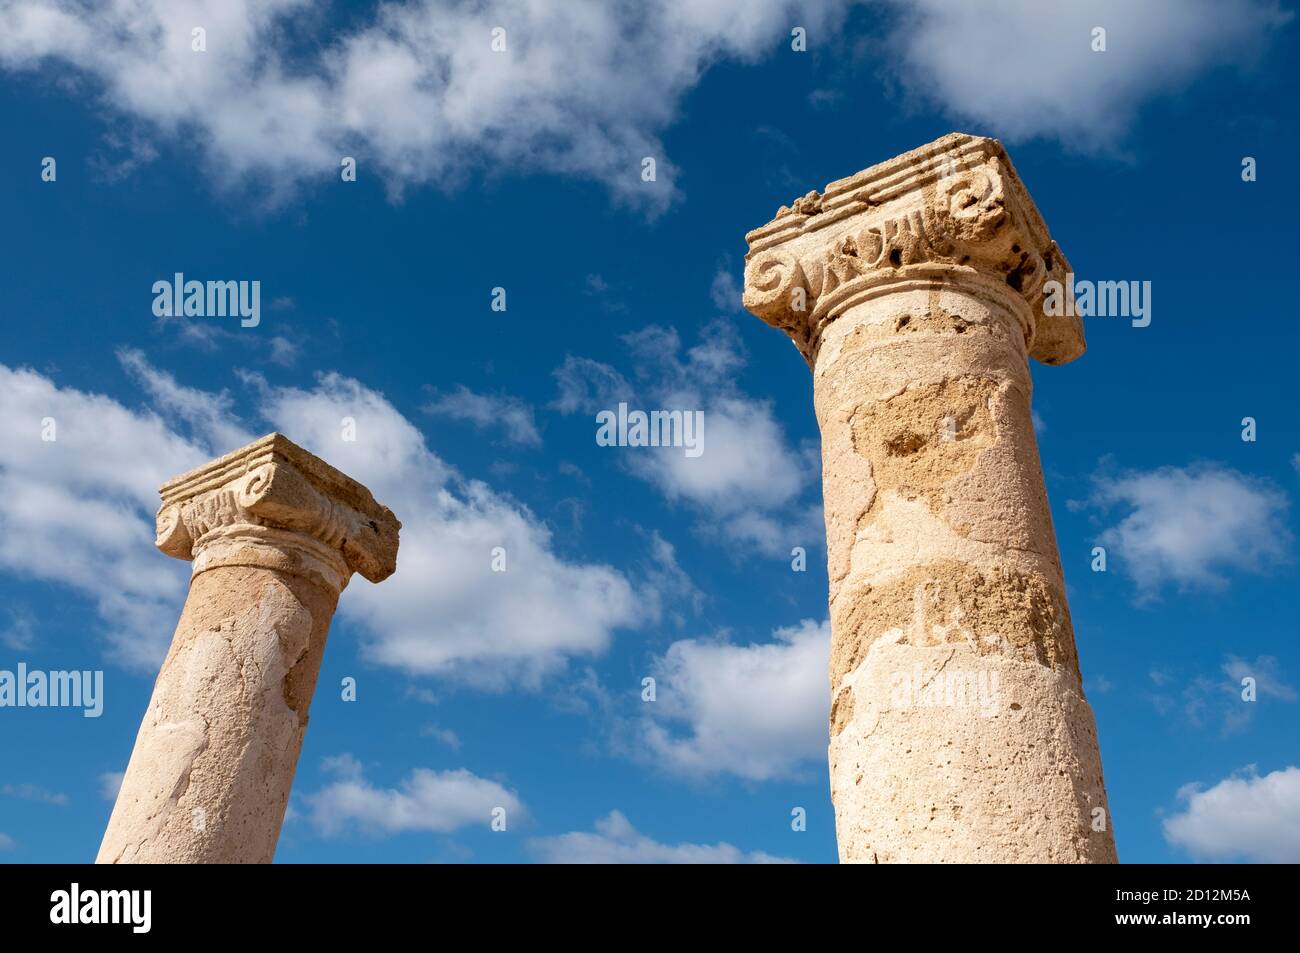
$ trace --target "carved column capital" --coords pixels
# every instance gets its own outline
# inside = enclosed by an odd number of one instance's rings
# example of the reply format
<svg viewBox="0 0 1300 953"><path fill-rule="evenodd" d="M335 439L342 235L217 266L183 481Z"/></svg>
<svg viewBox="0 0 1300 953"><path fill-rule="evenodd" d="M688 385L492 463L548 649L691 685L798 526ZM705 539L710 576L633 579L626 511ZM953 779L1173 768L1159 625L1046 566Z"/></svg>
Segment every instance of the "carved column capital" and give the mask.
<svg viewBox="0 0 1300 953"><path fill-rule="evenodd" d="M163 553L193 562L193 574L179 622L157 678L97 858L97 863L269 863L274 858L331 623L341 592L354 571L377 583L395 572L400 522L362 485L275 432L170 481L162 487L156 542Z"/></svg>
<svg viewBox="0 0 1300 953"><path fill-rule="evenodd" d="M366 488L276 432L246 446L172 480L161 488L162 505L158 512L156 546L169 556L194 562L194 575L219 566L246 565L274 569L310 578L338 593L354 571L377 583L395 572L400 523L389 509L377 503Z"/></svg>
<svg viewBox="0 0 1300 953"><path fill-rule="evenodd" d="M780 208L771 222L747 234L744 306L768 323L785 331L811 363L824 328L856 303L905 287L965 286L978 293L1026 303L1015 308L1023 322L1028 354L1043 363L1061 364L1080 356L1086 346L1079 318L1044 318L1042 285L1049 277L1064 280L1070 265L1055 244L999 141L953 133L925 146L832 183Z"/></svg>

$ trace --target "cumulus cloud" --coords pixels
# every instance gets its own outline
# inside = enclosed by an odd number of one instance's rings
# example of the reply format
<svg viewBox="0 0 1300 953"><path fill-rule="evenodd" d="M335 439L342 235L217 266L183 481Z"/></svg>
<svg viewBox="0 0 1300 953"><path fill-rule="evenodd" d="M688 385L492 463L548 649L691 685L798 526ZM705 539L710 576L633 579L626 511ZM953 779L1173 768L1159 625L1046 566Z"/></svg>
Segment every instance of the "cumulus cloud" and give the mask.
<svg viewBox="0 0 1300 953"><path fill-rule="evenodd" d="M675 329L652 326L625 337L636 363L637 374L659 406L671 409L703 409L705 416L703 454L692 459L675 448L653 448L629 457L632 468L658 486L671 499L687 499L721 520L786 510L816 476L811 453L790 447L770 401L748 397L734 383L734 377L747 362L735 325L717 320L701 329L698 343L685 350Z"/></svg>
<svg viewBox="0 0 1300 953"><path fill-rule="evenodd" d="M0 851L7 851L15 849L17 846L17 842L8 834L0 832Z"/></svg>
<svg viewBox="0 0 1300 953"><path fill-rule="evenodd" d="M487 687L538 683L542 676L563 666L569 656L598 654L607 647L614 629L638 625L647 619L645 603L622 573L606 565L567 562L553 552L551 531L528 508L479 481L463 479L428 448L421 432L382 395L347 377L325 373L311 390L260 385L260 412L274 427L363 483L403 521L398 572L379 588L362 582L350 587L338 610L366 631L365 651L372 660L416 674L454 675ZM504 549L506 571L493 572L493 549ZM355 422L355 440L345 440L340 424L345 417Z"/></svg>
<svg viewBox="0 0 1300 953"><path fill-rule="evenodd" d="M585 296L594 300L605 310L611 313L623 313L627 311L627 304L616 292L609 282L602 275L593 273L586 276L582 291Z"/></svg>
<svg viewBox="0 0 1300 953"><path fill-rule="evenodd" d="M495 808L504 808L508 822L523 816L523 804L516 794L497 782L481 778L464 769L438 772L423 768L415 769L395 788L378 788L365 778L362 766L350 753L326 759L325 768L337 778L319 791L303 795L308 808L307 819L323 836L334 837L346 832L358 832L372 837L419 831L443 833L474 825L490 826Z"/></svg>
<svg viewBox="0 0 1300 953"><path fill-rule="evenodd" d="M604 183L616 199L657 211L676 195L675 171L659 136L675 119L678 103L714 62L751 59L777 47L789 34L792 11L812 30L839 20L848 0L803 6L788 0L651 0L638 4L498 0L490 5L452 0L415 0L381 3L354 25L331 37L318 10L302 0L146 0L88 5L70 0L0 0L0 65L26 71L50 63L73 65L113 111L168 136L192 138L206 148L211 168L229 182L260 172L280 183L337 175L341 155L357 156L360 175L378 174L395 193L410 184L452 185L471 171L513 168L576 176ZM646 156L657 159L656 182L641 181L641 161ZM206 53L193 51L191 29L206 28ZM493 51L494 29L503 28L504 51Z"/></svg>
<svg viewBox="0 0 1300 953"><path fill-rule="evenodd" d="M213 393L179 384L172 375L153 367L139 349L122 348L116 353L123 367L144 389L153 400L153 408L164 416L188 427L208 447L234 449L255 439L256 435L237 423L234 413L232 397L227 392Z"/></svg>
<svg viewBox="0 0 1300 953"><path fill-rule="evenodd" d="M1201 464L1184 468L1170 467L1095 477L1091 503L1107 511L1117 507L1125 515L1098 535L1099 543L1115 551L1145 597L1154 596L1164 585L1173 584L1180 590L1224 589L1230 572L1264 572L1288 557L1293 537L1285 522L1289 503L1286 495L1269 483L1217 465Z"/></svg>
<svg viewBox="0 0 1300 953"><path fill-rule="evenodd" d="M14 651L24 651L30 649L35 643L34 626L35 622L34 615L25 609L10 609L7 614L8 620L0 630L0 644Z"/></svg>
<svg viewBox="0 0 1300 953"><path fill-rule="evenodd" d="M455 751L459 751L462 743L458 735L452 730L432 724L421 726L420 733L421 737L431 737Z"/></svg>
<svg viewBox="0 0 1300 953"><path fill-rule="evenodd" d="M0 0L0 67L20 73L52 68L108 109L119 159L110 172L119 176L154 158L159 138L201 148L209 174L223 184L256 182L277 193L338 175L342 156L356 157L360 175L380 178L395 197L414 184L453 188L470 175L523 171L572 176L602 183L617 201L660 212L678 196L677 171L661 138L677 119L682 98L720 61L749 63L787 48L792 23L806 27L815 49L831 47L854 0L646 0L640 3L434 0L394 0L377 4L339 31L306 0L138 0L89 4L76 0ZM939 0L879 0L859 23L882 30L880 12L893 11L881 70L950 115L1008 139L1050 136L1087 149L1107 144L1122 134L1146 99L1182 89L1200 73L1220 63L1243 64L1291 16L1269 0L1069 0L1048 5L1021 0L966 5ZM1106 53L1091 51L1091 30L1098 25L1109 30ZM656 159L656 181L640 178L644 157ZM193 50L196 25L206 30L206 52Z"/></svg>
<svg viewBox="0 0 1300 953"><path fill-rule="evenodd" d="M602 410L617 406L619 402L636 403L635 390L622 374L609 365L591 359L567 355L562 365L553 371L558 393L550 407L562 414L581 413L585 415L594 415Z"/></svg>
<svg viewBox="0 0 1300 953"><path fill-rule="evenodd" d="M1295 688L1286 682L1281 672L1278 660L1275 656L1259 656L1253 661L1235 656L1229 656L1222 667L1223 672L1239 686L1244 678L1253 678L1259 697L1267 697L1286 702L1293 702L1300 698Z"/></svg>
<svg viewBox="0 0 1300 953"><path fill-rule="evenodd" d="M70 801L66 794L48 790L38 785L29 783L20 784L6 784L0 787L0 794L25 800L59 806L66 806Z"/></svg>
<svg viewBox="0 0 1300 953"><path fill-rule="evenodd" d="M529 841L529 849L542 863L557 864L746 864L791 863L795 861L759 852L748 853L728 843L708 845L686 843L664 844L638 832L620 811L612 811L609 815L596 821L592 832L573 832L551 837L535 838Z"/></svg>
<svg viewBox="0 0 1300 953"><path fill-rule="evenodd" d="M173 631L188 577L187 567L158 553L153 546L158 487L166 480L211 458L211 449L201 440L180 436L154 411L131 409L110 398L59 386L34 370L0 368L0 490L0 569L22 577L68 585L93 601L112 657L125 666L156 670Z"/></svg>
<svg viewBox="0 0 1300 953"><path fill-rule="evenodd" d="M816 450L811 445L797 448L788 441L770 401L754 398L740 390L733 378L747 363L737 332L729 321L714 321L702 328L699 341L687 349L673 327L650 326L623 337L635 366L636 386L609 364L570 356L555 373L560 394L552 406L562 413L594 414L627 401L630 410L704 411L702 454L689 458L680 447L617 448L628 471L657 487L669 501L686 503L698 513L709 536L771 556L788 555L793 545L821 538L819 506L799 502L817 476Z"/></svg>
<svg viewBox="0 0 1300 953"><path fill-rule="evenodd" d="M439 395L425 405L424 411L432 415L467 422L479 429L500 429L509 442L524 446L539 447L543 441L536 426L532 408L521 400L509 396L478 394L461 385L450 393Z"/></svg>
<svg viewBox="0 0 1300 953"><path fill-rule="evenodd" d="M738 645L719 640L684 640L676 642L654 663L658 699L647 707L641 725L644 753L669 772L694 777L723 774L759 781L802 776L808 764L825 758L829 705L827 685L830 638L829 622L806 620L798 625L777 630L771 643Z"/></svg>
<svg viewBox="0 0 1300 953"><path fill-rule="evenodd" d="M1248 66L1273 33L1292 18L1271 0L1064 0L1049 4L1027 0L995 0L979 4L932 0L889 0L898 14L891 47L901 58L895 65L905 86L961 122L1010 140L1049 136L1084 152L1111 147L1122 137L1147 99L1184 89L1198 74L1220 64ZM1106 30L1106 51L1093 52L1093 29Z"/></svg>
<svg viewBox="0 0 1300 953"><path fill-rule="evenodd" d="M710 286L710 300L718 311L724 313L731 313L741 311L742 288L733 271L725 264L716 271Z"/></svg>
<svg viewBox="0 0 1300 953"><path fill-rule="evenodd" d="M1163 822L1164 836L1169 843L1182 848L1198 859L1215 861L1240 860L1267 863L1300 863L1300 767L1291 766L1260 777L1253 765L1243 771L1225 779L1207 790L1195 783L1185 785L1177 794L1184 809Z"/></svg>
<svg viewBox="0 0 1300 953"><path fill-rule="evenodd" d="M1276 657L1261 655L1252 661L1229 654L1215 675L1197 674L1180 687L1173 684L1173 676L1166 672L1154 671L1149 674L1157 689L1148 697L1156 709L1163 716L1181 715L1190 728L1199 729L1216 726L1224 736L1243 730L1251 724L1258 708L1266 701L1272 702L1293 703L1300 697L1295 688L1287 682ZM1253 679L1253 696L1247 701L1243 681L1247 678Z"/></svg>
<svg viewBox="0 0 1300 953"><path fill-rule="evenodd" d="M365 484L404 521L398 573L379 589L358 578L345 593L338 612L358 624L369 659L413 673L460 677L485 687L534 686L573 656L595 656L606 648L615 630L652 621L659 611L656 591L636 591L622 573L606 565L568 561L555 554L550 531L526 506L478 481L466 480L429 450L420 431L379 393L340 375L324 374L312 389L278 388L257 377L244 378L264 430L278 429ZM34 370L0 370L0 544L0 569L73 587L96 601L113 655L142 669L157 668L185 595L186 565L158 554L153 545L157 489L166 480L248 441L253 433L233 416L233 397L184 387L136 352L123 352L123 365L152 397L157 410L132 410L112 399L60 387ZM492 572L492 552L497 546L505 550L506 572ZM43 419L53 419L57 440L41 441ZM355 421L355 441L343 440L343 418Z"/></svg>
<svg viewBox="0 0 1300 953"><path fill-rule="evenodd" d="M808 462L789 446L770 402L738 396L707 397L701 394L677 401L670 397L663 402L669 409L705 406L704 451L698 458L688 457L679 450L649 447L650 453L636 457L637 468L671 499L687 499L722 517L740 514L778 510L800 493L812 476Z"/></svg>
<svg viewBox="0 0 1300 953"><path fill-rule="evenodd" d="M666 613L677 627L683 625L687 614L699 614L705 601L705 595L697 588L689 575L681 566L676 557L676 548L657 531L651 531L650 536L650 559L642 573L648 584L646 592L653 594L655 602L655 617L660 618Z"/></svg>
<svg viewBox="0 0 1300 953"><path fill-rule="evenodd" d="M98 775L97 781L99 785L100 795L106 801L116 801L119 792L124 778L124 770L114 772L104 772Z"/></svg>

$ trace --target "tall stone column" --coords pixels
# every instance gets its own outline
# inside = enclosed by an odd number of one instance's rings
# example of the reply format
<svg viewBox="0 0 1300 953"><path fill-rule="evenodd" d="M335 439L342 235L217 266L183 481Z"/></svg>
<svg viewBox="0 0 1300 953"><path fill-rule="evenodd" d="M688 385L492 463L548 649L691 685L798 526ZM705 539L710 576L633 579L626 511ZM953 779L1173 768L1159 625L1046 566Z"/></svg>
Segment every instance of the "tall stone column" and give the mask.
<svg viewBox="0 0 1300 953"><path fill-rule="evenodd" d="M96 861L100 863L269 863L274 855L304 734L329 625L340 594L354 571L377 583L395 572L400 523L366 488L278 434L271 434L163 485L156 544L165 554L194 562L189 594L157 681Z"/></svg>
<svg viewBox="0 0 1300 953"><path fill-rule="evenodd" d="M1064 583L1031 420L1029 357L1050 365L1071 361L1085 351L1080 320L1043 316L1043 285L1070 270L998 141L954 134L805 195L748 236L744 301L749 310L789 335L812 369L816 414L821 430L832 632L830 778L842 862L1114 862L1116 858L1092 712L1084 697Z"/></svg>

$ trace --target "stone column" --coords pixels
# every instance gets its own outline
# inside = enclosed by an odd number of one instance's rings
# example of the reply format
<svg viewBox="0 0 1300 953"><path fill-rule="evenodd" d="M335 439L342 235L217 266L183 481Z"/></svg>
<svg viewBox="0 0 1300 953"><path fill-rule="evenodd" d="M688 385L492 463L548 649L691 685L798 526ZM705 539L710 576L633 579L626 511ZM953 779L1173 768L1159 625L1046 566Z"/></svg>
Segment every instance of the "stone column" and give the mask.
<svg viewBox="0 0 1300 953"><path fill-rule="evenodd" d="M340 593L354 571L377 583L395 572L400 523L367 489L280 435L273 433L163 485L156 544L165 554L194 562L189 594L157 681L96 861L100 863L269 863L273 858L297 763L329 625Z"/></svg>
<svg viewBox="0 0 1300 953"><path fill-rule="evenodd" d="M812 369L815 409L821 430L832 631L830 777L842 862L1114 862L1116 858L1092 712L1084 697L1065 588L1031 420L1029 357L1050 365L1074 360L1085 348L1079 319L1043 316L1044 284L1070 271L998 141L955 134L807 194L747 237L745 306L789 335Z"/></svg>

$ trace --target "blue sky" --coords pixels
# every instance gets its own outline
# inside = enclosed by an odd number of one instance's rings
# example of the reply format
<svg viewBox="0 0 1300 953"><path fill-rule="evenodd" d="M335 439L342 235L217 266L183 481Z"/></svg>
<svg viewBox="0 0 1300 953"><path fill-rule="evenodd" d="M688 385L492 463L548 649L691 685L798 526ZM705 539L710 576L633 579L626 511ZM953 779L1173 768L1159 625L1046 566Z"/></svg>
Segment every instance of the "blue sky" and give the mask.
<svg viewBox="0 0 1300 953"><path fill-rule="evenodd" d="M0 709L0 861L92 860L184 595L188 568L152 548L158 484L274 428L366 483L404 522L398 574L378 587L354 577L333 625L277 861L835 860L826 768L826 588L817 433L808 371L788 340L739 308L745 234L800 194L957 129L1000 138L1080 278L1151 281L1152 324L1087 318L1088 354L1064 368L1033 367L1040 446L1122 861L1300 860L1295 511L1300 465L1293 382L1297 334L1284 291L1293 258L1296 24L1288 6L1256 1L990 5L980 16L938 2L553 4L145 2L125 21L114 5L0 0L0 201L4 210L0 356L0 668L103 669L106 707L97 720L68 709ZM594 413L618 402L704 408L707 450L696 466L673 453L596 446ZM262 282L262 322L153 316L151 284L174 274ZM487 810L510 805L507 831L489 831ZM513 560L506 574L488 570L496 544ZM357 182L340 181L340 157L357 158ZM194 24L207 24L207 51L190 49ZM341 417L357 419L357 441L340 440ZM790 570L794 546L808 549L807 572ZM790 49L793 27L807 29L807 53ZM1107 572L1090 570L1097 544L1107 546ZM41 419L53 416L59 439L41 442ZM507 52L489 50L497 25L507 28ZM657 701L640 700L644 677L657 678ZM1094 26L1107 29L1107 50L1089 49ZM1257 701L1240 700L1244 676L1256 678ZM358 679L358 701L339 697L347 676ZM793 808L807 809L807 831L791 830ZM656 158L656 182L641 180L643 157ZM57 159L57 180L41 181L45 156ZM1243 157L1257 160L1257 180L1242 181Z"/></svg>

